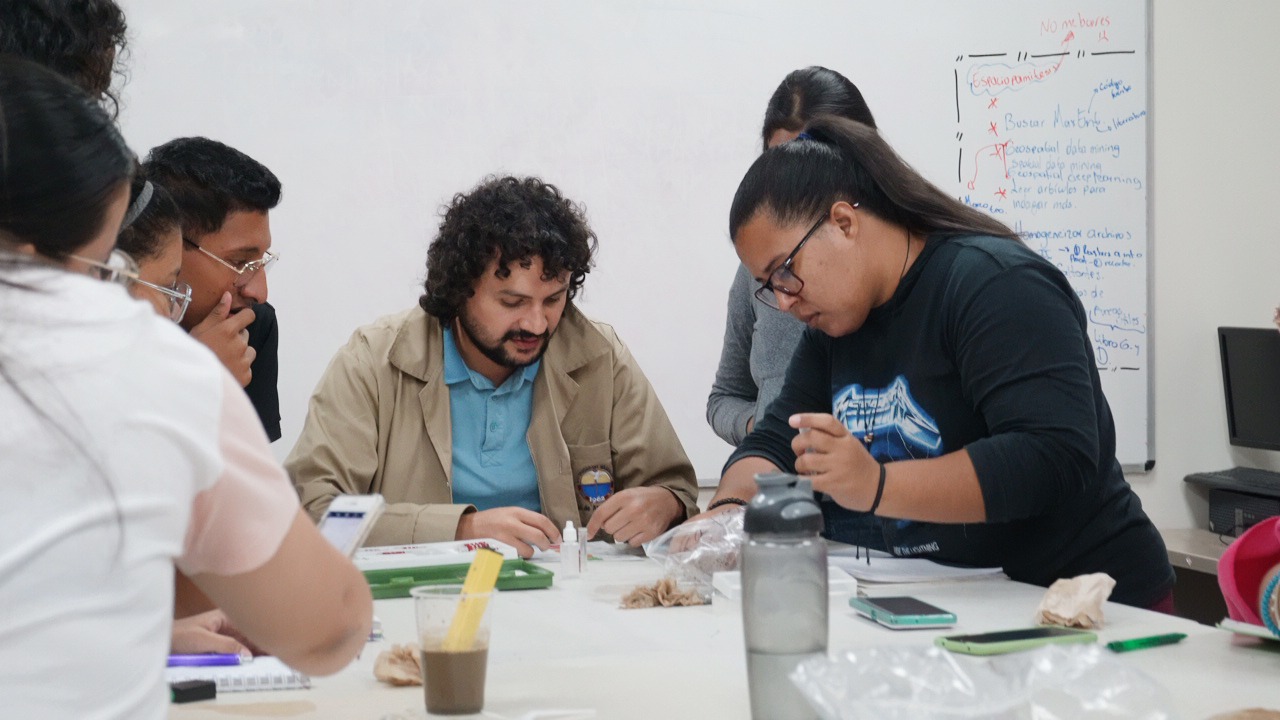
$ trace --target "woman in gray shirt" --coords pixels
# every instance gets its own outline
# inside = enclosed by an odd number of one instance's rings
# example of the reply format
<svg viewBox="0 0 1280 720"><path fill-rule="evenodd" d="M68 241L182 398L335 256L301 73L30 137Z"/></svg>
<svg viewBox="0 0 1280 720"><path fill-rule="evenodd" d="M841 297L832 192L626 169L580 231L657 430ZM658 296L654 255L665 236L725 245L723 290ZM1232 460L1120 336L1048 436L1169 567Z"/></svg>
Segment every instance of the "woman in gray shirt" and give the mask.
<svg viewBox="0 0 1280 720"><path fill-rule="evenodd" d="M796 319L755 299L752 294L759 284L745 267L740 264L729 293L725 335L720 362L707 405L707 420L716 434L735 447L744 439L780 391L786 370L805 326ZM823 67L812 66L790 72L776 89L767 106L762 131L762 141L765 149L795 138L815 114L835 114L875 128L875 119L857 87L841 74Z"/></svg>

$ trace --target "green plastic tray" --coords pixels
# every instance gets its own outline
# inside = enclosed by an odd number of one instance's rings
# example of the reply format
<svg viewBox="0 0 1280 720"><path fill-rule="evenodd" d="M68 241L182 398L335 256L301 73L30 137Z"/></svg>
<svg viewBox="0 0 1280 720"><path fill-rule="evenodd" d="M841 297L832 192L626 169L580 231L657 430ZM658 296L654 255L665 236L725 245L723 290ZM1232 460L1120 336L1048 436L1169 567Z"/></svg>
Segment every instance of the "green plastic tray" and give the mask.
<svg viewBox="0 0 1280 720"><path fill-rule="evenodd" d="M381 569L364 572L374 599L382 599L408 597L412 587L424 585L462 584L469 569L470 564L456 564L408 568ZM497 589L504 591L546 588L551 586L554 572L522 559L504 560L496 585Z"/></svg>

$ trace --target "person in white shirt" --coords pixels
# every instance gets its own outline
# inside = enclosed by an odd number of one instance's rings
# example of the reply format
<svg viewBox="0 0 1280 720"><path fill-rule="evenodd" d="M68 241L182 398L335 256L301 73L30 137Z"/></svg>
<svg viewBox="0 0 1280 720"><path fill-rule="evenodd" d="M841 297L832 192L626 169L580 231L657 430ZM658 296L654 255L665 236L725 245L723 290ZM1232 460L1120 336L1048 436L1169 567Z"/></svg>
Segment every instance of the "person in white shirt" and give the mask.
<svg viewBox="0 0 1280 720"><path fill-rule="evenodd" d="M318 533L270 451L261 425L240 388L209 351L117 285L100 281L135 274L126 255L113 250L128 201L132 156L104 109L66 80L27 61L0 57L0 276L0 477L5 478L5 521L0 524L0 687L6 717L163 718L168 710L163 661L169 646L175 564L222 609L249 641L305 673L328 674L343 668L363 646L371 621L370 591L359 571Z"/></svg>

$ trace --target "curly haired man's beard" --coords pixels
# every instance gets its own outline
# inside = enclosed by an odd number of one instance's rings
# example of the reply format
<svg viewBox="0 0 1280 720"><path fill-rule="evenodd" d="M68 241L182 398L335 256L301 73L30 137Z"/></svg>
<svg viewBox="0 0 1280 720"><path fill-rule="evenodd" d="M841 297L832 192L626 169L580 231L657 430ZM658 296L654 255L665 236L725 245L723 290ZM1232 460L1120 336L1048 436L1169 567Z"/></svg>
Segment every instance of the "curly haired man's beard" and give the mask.
<svg viewBox="0 0 1280 720"><path fill-rule="evenodd" d="M458 316L459 326L479 351L492 362L506 368L515 369L523 368L538 362L546 351L553 331L549 330L541 335L520 331L509 331L495 342L491 342L473 322L464 309ZM503 346L507 340L530 340L539 338L542 340L542 345L534 357L526 361L519 360L509 354Z"/></svg>

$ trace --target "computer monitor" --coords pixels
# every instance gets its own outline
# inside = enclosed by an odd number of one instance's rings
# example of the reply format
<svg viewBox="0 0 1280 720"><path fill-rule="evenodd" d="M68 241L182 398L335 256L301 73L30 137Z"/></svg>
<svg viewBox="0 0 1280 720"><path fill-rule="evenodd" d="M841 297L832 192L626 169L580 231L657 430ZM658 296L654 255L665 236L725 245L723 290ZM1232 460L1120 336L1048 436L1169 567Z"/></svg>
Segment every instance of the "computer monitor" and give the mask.
<svg viewBox="0 0 1280 720"><path fill-rule="evenodd" d="M1280 451L1280 332L1274 329L1218 327L1230 444L1238 446Z"/></svg>

